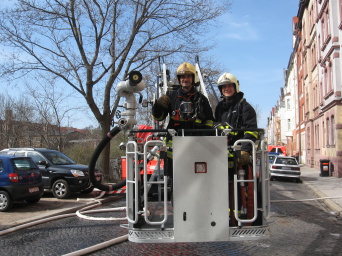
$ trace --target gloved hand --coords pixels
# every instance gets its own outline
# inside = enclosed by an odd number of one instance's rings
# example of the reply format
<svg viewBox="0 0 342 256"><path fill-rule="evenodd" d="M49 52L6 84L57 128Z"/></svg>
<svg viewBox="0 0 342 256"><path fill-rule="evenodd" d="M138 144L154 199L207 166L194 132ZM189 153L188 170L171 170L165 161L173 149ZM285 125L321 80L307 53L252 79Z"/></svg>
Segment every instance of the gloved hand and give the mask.
<svg viewBox="0 0 342 256"><path fill-rule="evenodd" d="M219 129L223 130L225 129L229 129L231 128L229 124L227 122L221 123L217 122L213 125L213 129Z"/></svg>
<svg viewBox="0 0 342 256"><path fill-rule="evenodd" d="M250 159L250 155L249 153L245 151L241 151L241 155L238 159L238 164L241 165L245 165L251 162Z"/></svg>
<svg viewBox="0 0 342 256"><path fill-rule="evenodd" d="M168 108L168 107L171 102L170 98L166 95L162 95L161 97L157 99L157 104L164 108Z"/></svg>

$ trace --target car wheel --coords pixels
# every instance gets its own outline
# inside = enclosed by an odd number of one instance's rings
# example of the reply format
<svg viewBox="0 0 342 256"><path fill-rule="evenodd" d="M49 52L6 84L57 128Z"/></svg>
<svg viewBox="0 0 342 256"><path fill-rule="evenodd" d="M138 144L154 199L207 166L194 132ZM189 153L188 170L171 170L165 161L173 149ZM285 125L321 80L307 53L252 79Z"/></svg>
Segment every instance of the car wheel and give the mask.
<svg viewBox="0 0 342 256"><path fill-rule="evenodd" d="M5 191L0 191L0 212L9 211L7 210L11 209L12 205L13 205L13 201L9 194Z"/></svg>
<svg viewBox="0 0 342 256"><path fill-rule="evenodd" d="M84 190L80 191L82 195L83 194L90 194L92 191L93 193L94 187L92 186Z"/></svg>
<svg viewBox="0 0 342 256"><path fill-rule="evenodd" d="M69 197L71 193L70 187L68 183L65 180L61 179L56 181L55 181L52 187L52 192L55 197L59 199L65 199Z"/></svg>
<svg viewBox="0 0 342 256"><path fill-rule="evenodd" d="M40 201L41 197L35 197L37 198L26 199L25 201L30 204L34 204Z"/></svg>

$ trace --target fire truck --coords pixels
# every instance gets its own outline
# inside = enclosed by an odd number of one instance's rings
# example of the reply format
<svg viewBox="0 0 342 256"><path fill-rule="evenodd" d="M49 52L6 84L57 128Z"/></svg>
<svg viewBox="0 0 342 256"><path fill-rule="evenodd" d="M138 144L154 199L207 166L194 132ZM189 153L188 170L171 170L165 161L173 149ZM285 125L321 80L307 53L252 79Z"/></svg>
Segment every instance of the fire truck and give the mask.
<svg viewBox="0 0 342 256"><path fill-rule="evenodd" d="M270 236L268 221L270 209L268 154L267 144L263 129L257 129L260 138L255 142L243 139L237 141L232 145L227 145L227 138L231 132L242 130L223 129L191 130L191 136L187 136L188 130L175 131L156 127L136 127L135 115L136 103L135 95L144 89L145 85L139 72L131 72L127 80L121 82L117 87L117 94L127 99L124 105L126 112L121 113L121 118L118 123L99 144L94 153L89 164L90 177L95 187L105 191L109 191L126 186L126 213L128 222L122 226L128 229L129 241L140 243L165 243L231 241L253 240L264 239ZM102 150L119 132L124 132L127 136L127 141L119 146L126 151L123 161L124 180L114 185L105 185L96 180L93 174L96 162ZM164 161L167 149L165 137L172 137L173 163L173 178L164 173ZM251 156L251 163L243 166L239 165L236 160L240 152L242 143L251 143L253 150ZM167 78L166 66L163 65L161 77L162 81L160 91L165 93L169 85ZM234 162L234 168L228 168L228 162ZM198 64L196 64L197 73L201 74ZM201 85L202 91L206 90L202 80ZM232 179L229 178L228 172L233 172ZM150 192L154 190L152 198Z"/></svg>

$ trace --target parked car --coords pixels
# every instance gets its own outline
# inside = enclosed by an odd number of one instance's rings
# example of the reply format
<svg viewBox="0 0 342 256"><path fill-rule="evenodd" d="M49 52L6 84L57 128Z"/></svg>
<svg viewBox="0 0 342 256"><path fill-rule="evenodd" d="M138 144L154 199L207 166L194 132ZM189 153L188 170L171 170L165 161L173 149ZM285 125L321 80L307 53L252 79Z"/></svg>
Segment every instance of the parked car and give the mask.
<svg viewBox="0 0 342 256"><path fill-rule="evenodd" d="M56 198L61 199L68 198L72 193L79 192L85 194L91 193L94 188L90 182L88 170L88 166L76 163L76 162L64 154L56 150L41 148L9 148L1 151L1 153L5 153L17 156L24 156L31 157L41 170L44 184L44 189L51 191ZM95 174L98 180L101 180L102 174L96 170Z"/></svg>
<svg viewBox="0 0 342 256"><path fill-rule="evenodd" d="M270 165L270 179L272 180L276 177L282 177L293 178L298 182L300 182L300 176L301 172L300 169L301 165L299 165L296 159L297 158L292 157L282 156L276 156L273 161Z"/></svg>
<svg viewBox="0 0 342 256"><path fill-rule="evenodd" d="M272 163L273 163L274 160L276 156L279 156L279 153L269 152L268 155L270 165Z"/></svg>
<svg viewBox="0 0 342 256"><path fill-rule="evenodd" d="M42 175L40 170L37 165L33 162L31 158L27 157L21 157L5 155L0 155L0 212L6 211L10 210L12 206L14 201L24 200L28 203L36 203L40 200L42 195L44 192L44 187L42 179Z"/></svg>

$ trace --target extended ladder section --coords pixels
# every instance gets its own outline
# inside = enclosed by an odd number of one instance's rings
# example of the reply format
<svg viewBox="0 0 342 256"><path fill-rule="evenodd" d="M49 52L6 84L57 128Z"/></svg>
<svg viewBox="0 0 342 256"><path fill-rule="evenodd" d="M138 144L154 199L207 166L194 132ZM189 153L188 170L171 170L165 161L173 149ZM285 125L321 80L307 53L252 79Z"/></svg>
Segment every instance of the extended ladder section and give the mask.
<svg viewBox="0 0 342 256"><path fill-rule="evenodd" d="M269 175L267 149L267 144L262 136L256 143L250 140L238 140L232 146L227 146L227 138L224 134L211 136L179 136L175 133L171 133L168 144L172 141L172 146L173 164L173 176L167 176L164 169L168 165L164 162L166 153L166 143L158 138L149 140L142 144L132 140L127 143L126 152L127 185L126 192L127 213L129 234L129 241L144 243L204 242L217 241L234 241L263 239L269 237L269 231L267 225L270 210L269 189ZM241 144L250 143L253 149L251 155L251 164L230 168L229 161L238 161L229 158L227 152L237 155L241 149ZM152 158L154 162L153 173L147 172ZM230 174L233 170L234 174Z"/></svg>

